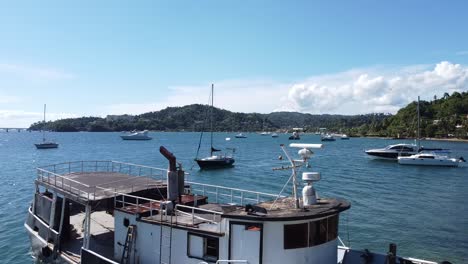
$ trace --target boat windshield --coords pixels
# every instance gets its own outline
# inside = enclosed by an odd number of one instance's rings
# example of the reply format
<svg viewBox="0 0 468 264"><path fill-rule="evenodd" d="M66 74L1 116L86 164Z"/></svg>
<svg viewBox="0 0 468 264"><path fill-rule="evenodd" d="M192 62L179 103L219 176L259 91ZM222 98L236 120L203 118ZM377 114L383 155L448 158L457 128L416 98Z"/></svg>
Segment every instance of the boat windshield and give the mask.
<svg viewBox="0 0 468 264"><path fill-rule="evenodd" d="M389 146L388 149L402 151L414 151L414 148L410 146L402 145L396 145L392 146Z"/></svg>

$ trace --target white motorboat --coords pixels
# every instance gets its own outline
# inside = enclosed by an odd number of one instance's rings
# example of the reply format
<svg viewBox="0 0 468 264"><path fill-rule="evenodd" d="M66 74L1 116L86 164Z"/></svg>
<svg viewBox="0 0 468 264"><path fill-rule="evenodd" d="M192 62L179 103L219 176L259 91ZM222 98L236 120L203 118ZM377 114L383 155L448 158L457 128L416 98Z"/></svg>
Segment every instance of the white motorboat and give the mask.
<svg viewBox="0 0 468 264"><path fill-rule="evenodd" d="M340 140L349 140L349 136L345 134L342 134L340 138L342 139Z"/></svg>
<svg viewBox="0 0 468 264"><path fill-rule="evenodd" d="M271 136L274 138L278 137L278 134L277 133L273 133Z"/></svg>
<svg viewBox="0 0 468 264"><path fill-rule="evenodd" d="M291 166L275 168L276 171L292 169L292 173L287 183L292 182L292 195L273 194L201 183L185 181L185 173L175 156L161 145L160 152L169 162L168 170L112 161L83 161L55 164L38 168L34 191L24 226L31 240L32 253L42 263L101 263L106 264L129 263L185 263L189 264L216 263L283 264L337 263L342 264L369 263L375 264L400 263L436 264L433 262L397 256L395 244L391 244L387 254L352 249L346 246L339 237L339 215L351 207L350 203L343 199L319 197L314 186L321 178L319 172L302 172L302 180L306 185L299 191L299 168L308 167L313 148L322 148L321 144L291 144L290 147L299 148L300 159L293 159L283 144L281 146Z"/></svg>
<svg viewBox="0 0 468 264"><path fill-rule="evenodd" d="M329 134L322 134L321 137L321 141L334 141L336 140L333 135Z"/></svg>
<svg viewBox="0 0 468 264"><path fill-rule="evenodd" d="M148 135L148 131L146 130L142 131L139 131L131 133L132 134L121 135L121 138L124 140L150 140L153 138L149 136Z"/></svg>
<svg viewBox="0 0 468 264"><path fill-rule="evenodd" d="M446 155L442 155L435 152L430 152L428 153L423 152L409 156L403 157L398 157L398 163L404 165L409 165L430 166L434 166L455 167L459 167L460 163L465 161L462 156L458 159L454 158L450 158L450 157Z"/></svg>
<svg viewBox="0 0 468 264"><path fill-rule="evenodd" d="M402 143L400 144L390 145L384 148L378 149L371 149L364 151L369 155L378 158L387 159L391 159L395 160L400 156L410 156L418 153L419 149L417 145L413 144L406 144Z"/></svg>
<svg viewBox="0 0 468 264"><path fill-rule="evenodd" d="M235 135L235 138L247 138L247 136L242 133L238 133L240 134Z"/></svg>

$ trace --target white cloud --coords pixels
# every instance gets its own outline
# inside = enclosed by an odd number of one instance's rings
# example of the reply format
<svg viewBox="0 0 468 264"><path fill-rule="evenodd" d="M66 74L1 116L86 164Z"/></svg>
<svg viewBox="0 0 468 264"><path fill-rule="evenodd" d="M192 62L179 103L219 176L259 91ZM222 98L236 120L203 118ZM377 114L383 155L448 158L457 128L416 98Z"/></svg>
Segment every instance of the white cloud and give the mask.
<svg viewBox="0 0 468 264"><path fill-rule="evenodd" d="M8 75L10 78L12 74L23 78L31 79L48 80L56 80L73 79L75 76L72 74L64 72L64 71L47 67L28 66L26 65L6 63L0 63L0 74Z"/></svg>
<svg viewBox="0 0 468 264"><path fill-rule="evenodd" d="M251 112L268 113L274 111L295 111L318 114L361 114L377 112L382 113L395 113L402 107L415 100L420 96L424 100L431 100L435 94L440 98L445 92L464 91L468 90L468 67L443 61L434 65L410 65L398 68L381 66L372 68L354 69L348 71L331 74L312 76L296 82L285 83L262 79L252 80L228 80L215 82L215 106L236 112ZM156 111L171 106L180 106L197 103L208 104L209 93L211 84L207 83L202 85L170 87L168 94L162 101L130 104L125 103L110 105L104 108L102 112L112 114L138 114L151 111Z"/></svg>
<svg viewBox="0 0 468 264"><path fill-rule="evenodd" d="M17 127L26 128L30 126L30 124L43 120L43 112L31 112L16 110L0 110L0 128ZM63 113L47 113L47 120L55 120L59 119L68 118L79 117L75 114Z"/></svg>
<svg viewBox="0 0 468 264"><path fill-rule="evenodd" d="M434 95L441 96L446 92L463 91L468 90L468 68L459 64L454 64L444 61L435 65L432 69L417 67L405 67L398 71L367 69L355 70L332 75L312 77L305 81L294 84L289 91L288 97L294 109L301 112L320 113L356 114L375 112L386 112L395 113L398 109L415 100L419 94L425 100L432 99Z"/></svg>

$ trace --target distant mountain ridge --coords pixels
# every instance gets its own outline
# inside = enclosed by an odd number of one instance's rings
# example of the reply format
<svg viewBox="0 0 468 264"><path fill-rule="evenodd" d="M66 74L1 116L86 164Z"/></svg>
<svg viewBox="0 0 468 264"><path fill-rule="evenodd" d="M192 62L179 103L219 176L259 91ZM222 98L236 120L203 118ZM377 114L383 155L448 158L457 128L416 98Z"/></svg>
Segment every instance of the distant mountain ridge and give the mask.
<svg viewBox="0 0 468 264"><path fill-rule="evenodd" d="M90 131L94 132L113 131L147 130L162 131L205 131L209 129L209 120L208 111L210 111L210 106L198 104L193 104L180 107L168 107L159 111L150 112L139 115L132 116L126 115L113 115L105 118L93 117L70 118L47 122L45 125L41 122L33 123L29 129L34 130L40 130L44 127L48 130L62 132ZM288 130L294 127L300 127L314 131L321 127L326 127L331 130L348 128L378 121L381 121L390 115L378 114L354 115L353 116L339 115L314 115L305 113L291 112L275 112L268 114L231 112L223 109L213 108L213 131L248 131L252 132L263 131L267 131Z"/></svg>
<svg viewBox="0 0 468 264"><path fill-rule="evenodd" d="M417 103L413 102L398 111L396 115L378 113L374 114L354 115L333 115L325 114L321 115L293 112L275 112L267 114L233 112L213 107L213 131L237 131L248 132L271 131L290 131L295 127L300 127L310 132L316 131L320 128L325 128L329 131L346 133L353 136L415 137L417 133L416 121L417 117L416 111ZM46 123L40 122L33 123L29 129L36 130L44 129L61 132L88 131L92 132L115 131L147 130L160 131L209 131L209 118L210 105L194 104L180 107L168 107L159 111L150 112L139 115L110 115L105 118L95 117L87 117L64 119ZM463 138L468 138L468 92L459 93L455 92L451 95L446 93L442 98L431 101L420 101L421 123L421 137L448 137L453 136Z"/></svg>

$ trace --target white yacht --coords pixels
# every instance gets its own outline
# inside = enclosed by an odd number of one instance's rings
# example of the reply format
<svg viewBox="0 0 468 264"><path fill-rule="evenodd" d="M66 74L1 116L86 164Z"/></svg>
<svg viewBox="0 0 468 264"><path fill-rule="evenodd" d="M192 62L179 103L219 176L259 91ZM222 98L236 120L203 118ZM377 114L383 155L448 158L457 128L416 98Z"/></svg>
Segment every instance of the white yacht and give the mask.
<svg viewBox="0 0 468 264"><path fill-rule="evenodd" d="M384 159L390 159L395 160L400 156L408 156L419 153L419 149L417 145L413 144L405 144L401 143L401 144L390 145L384 148L378 149L373 149L365 150L366 154L367 154L374 157Z"/></svg>
<svg viewBox="0 0 468 264"><path fill-rule="evenodd" d="M129 134L121 135L121 138L124 140L150 140L153 138L149 136L148 135L148 131L146 130L142 131L139 131L133 132Z"/></svg>
<svg viewBox="0 0 468 264"><path fill-rule="evenodd" d="M161 146L160 153L169 160L168 170L112 161L84 161L61 163L38 168L33 197L24 226L31 239L32 253L43 262L88 263L115 264L120 263L142 264L149 263L197 264L204 263L294 264L328 263L352 264L363 263L381 264L388 263L405 263L436 264L432 262L396 256L396 245L390 244L389 254L381 254L347 248L338 236L339 220L340 213L350 208L350 202L340 199L319 197L312 184L320 179L320 172L303 172L302 179L306 184L300 197L298 173L300 167L309 167L308 161L312 154L311 148L320 148L321 144L291 144L292 147L298 147L301 158L296 160L291 158L285 146L281 146L290 163L289 167L282 167L274 170L292 169L292 174L285 186L292 181L292 196L288 197L281 194L273 194L185 181L185 173L173 154Z"/></svg>
<svg viewBox="0 0 468 264"><path fill-rule="evenodd" d="M460 159L451 158L446 155L439 154L435 152L430 152L428 153L423 152L409 156L403 157L398 157L398 163L404 165L408 165L431 166L437 166L454 167L458 167L461 163L465 161L463 157L458 158Z"/></svg>
<svg viewBox="0 0 468 264"><path fill-rule="evenodd" d="M335 137L333 135L329 134L322 134L321 137L321 141L336 141Z"/></svg>
<svg viewBox="0 0 468 264"><path fill-rule="evenodd" d="M279 135L277 133L273 133L270 135L274 138L278 137Z"/></svg>
<svg viewBox="0 0 468 264"><path fill-rule="evenodd" d="M240 134L235 135L235 138L246 138L248 137L244 134L242 133L238 133Z"/></svg>

